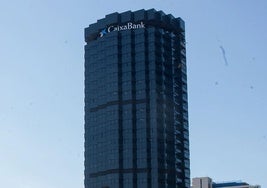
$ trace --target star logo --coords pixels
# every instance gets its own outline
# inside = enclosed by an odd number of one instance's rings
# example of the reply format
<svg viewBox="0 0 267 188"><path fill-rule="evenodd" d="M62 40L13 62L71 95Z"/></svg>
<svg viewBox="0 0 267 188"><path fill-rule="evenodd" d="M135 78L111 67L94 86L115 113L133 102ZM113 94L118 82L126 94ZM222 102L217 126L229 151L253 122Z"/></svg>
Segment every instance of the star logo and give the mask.
<svg viewBox="0 0 267 188"><path fill-rule="evenodd" d="M102 37L107 34L107 32L106 28L104 29L99 33L100 37Z"/></svg>

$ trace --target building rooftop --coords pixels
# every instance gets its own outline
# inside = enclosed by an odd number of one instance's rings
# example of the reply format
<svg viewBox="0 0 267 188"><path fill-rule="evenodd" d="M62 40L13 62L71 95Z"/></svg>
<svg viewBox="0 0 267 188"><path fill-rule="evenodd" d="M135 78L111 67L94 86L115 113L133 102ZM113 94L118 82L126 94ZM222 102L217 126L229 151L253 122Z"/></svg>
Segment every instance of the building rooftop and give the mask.
<svg viewBox="0 0 267 188"><path fill-rule="evenodd" d="M225 182L223 183L213 183L213 188L217 188L230 187L241 186L248 185L250 185L244 182Z"/></svg>

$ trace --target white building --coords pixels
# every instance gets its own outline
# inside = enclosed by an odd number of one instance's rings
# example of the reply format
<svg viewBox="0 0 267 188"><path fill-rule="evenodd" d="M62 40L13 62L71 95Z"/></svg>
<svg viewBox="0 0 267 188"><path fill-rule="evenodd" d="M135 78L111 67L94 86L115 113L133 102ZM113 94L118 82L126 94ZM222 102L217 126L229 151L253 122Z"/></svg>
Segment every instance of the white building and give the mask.
<svg viewBox="0 0 267 188"><path fill-rule="evenodd" d="M198 178L193 178L192 183L192 184L191 188L260 188L262 187L258 185L252 186L254 185L249 185L248 183L244 182L239 182L235 181L219 183L213 182L211 178L207 177L196 177Z"/></svg>

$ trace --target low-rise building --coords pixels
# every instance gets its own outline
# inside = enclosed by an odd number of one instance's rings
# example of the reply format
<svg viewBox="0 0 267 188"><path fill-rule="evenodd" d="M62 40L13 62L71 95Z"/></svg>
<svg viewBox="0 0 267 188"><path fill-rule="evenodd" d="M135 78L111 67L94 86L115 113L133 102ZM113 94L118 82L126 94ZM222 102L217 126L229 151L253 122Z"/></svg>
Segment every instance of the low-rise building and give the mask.
<svg viewBox="0 0 267 188"><path fill-rule="evenodd" d="M209 177L196 177L198 178L193 178L192 183L192 184L191 188L261 188L261 186L257 185L249 185L248 183L240 181L236 181L226 182L219 183L213 182L211 178Z"/></svg>

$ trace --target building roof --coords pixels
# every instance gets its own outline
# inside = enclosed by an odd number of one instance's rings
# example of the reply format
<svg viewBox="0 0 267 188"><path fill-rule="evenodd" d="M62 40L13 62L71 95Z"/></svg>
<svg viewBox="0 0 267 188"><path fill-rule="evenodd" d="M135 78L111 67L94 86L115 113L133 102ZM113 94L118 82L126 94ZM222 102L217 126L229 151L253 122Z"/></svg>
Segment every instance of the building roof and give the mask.
<svg viewBox="0 0 267 188"><path fill-rule="evenodd" d="M213 188L217 188L230 187L241 186L248 185L250 185L244 182L226 182L224 183L213 183Z"/></svg>

